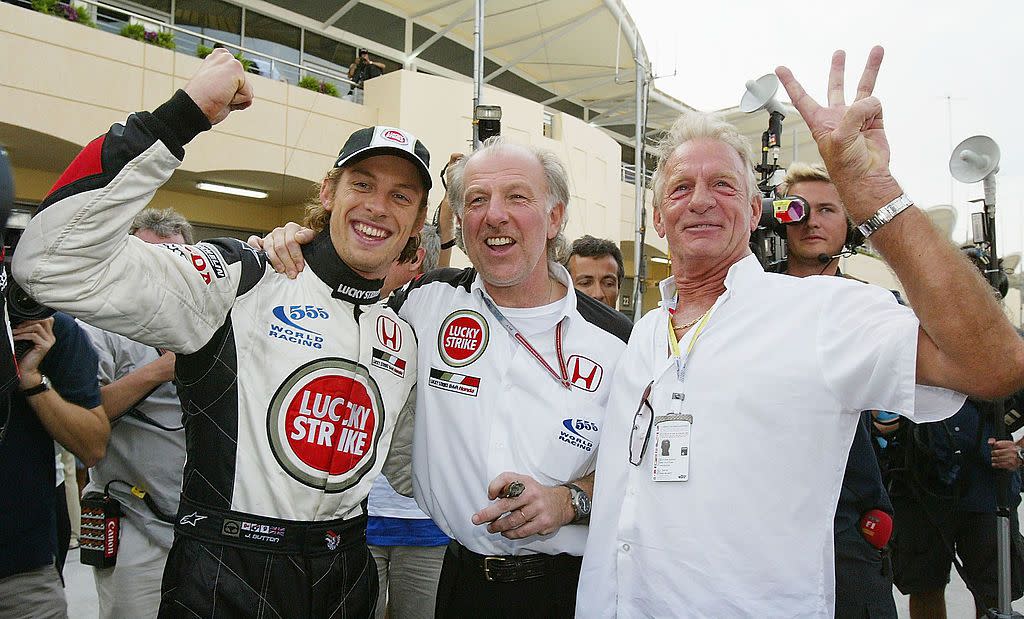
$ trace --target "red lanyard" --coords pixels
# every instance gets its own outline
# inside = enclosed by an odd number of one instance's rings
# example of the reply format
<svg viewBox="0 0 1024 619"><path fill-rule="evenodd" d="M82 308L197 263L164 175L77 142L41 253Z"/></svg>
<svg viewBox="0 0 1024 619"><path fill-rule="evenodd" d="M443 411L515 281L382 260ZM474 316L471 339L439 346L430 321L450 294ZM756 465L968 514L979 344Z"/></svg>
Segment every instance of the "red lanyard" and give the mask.
<svg viewBox="0 0 1024 619"><path fill-rule="evenodd" d="M562 326L565 321L565 317L556 325L555 342L556 354L558 359L560 374L552 367L528 341L522 333L503 315L497 307L486 295L481 292L481 296L490 312L506 330L512 338L520 343L547 371L554 379L567 389L571 389L572 384L568 379L568 375L562 351Z"/></svg>

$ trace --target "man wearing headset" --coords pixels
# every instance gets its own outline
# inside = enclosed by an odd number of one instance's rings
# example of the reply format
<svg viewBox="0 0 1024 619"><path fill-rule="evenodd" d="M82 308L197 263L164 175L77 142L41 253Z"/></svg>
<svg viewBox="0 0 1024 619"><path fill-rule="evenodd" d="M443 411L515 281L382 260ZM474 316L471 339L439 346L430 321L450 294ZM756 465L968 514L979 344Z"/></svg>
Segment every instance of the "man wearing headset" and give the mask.
<svg viewBox="0 0 1024 619"><path fill-rule="evenodd" d="M884 550L886 541L873 529L868 529L871 539L861 529L862 518L887 520L890 532L893 508L884 487L877 459L872 448L866 419L863 415L856 431L847 463L834 523L836 596L836 617L897 617L892 591L892 573L889 559ZM787 241L788 257L783 273L799 277L817 275L842 276L838 264L841 253L854 250L863 240L849 222L839 195L824 166L820 164L793 163L788 169L786 177L778 192L781 196L800 196L808 205L807 216L802 222L786 226L782 232Z"/></svg>

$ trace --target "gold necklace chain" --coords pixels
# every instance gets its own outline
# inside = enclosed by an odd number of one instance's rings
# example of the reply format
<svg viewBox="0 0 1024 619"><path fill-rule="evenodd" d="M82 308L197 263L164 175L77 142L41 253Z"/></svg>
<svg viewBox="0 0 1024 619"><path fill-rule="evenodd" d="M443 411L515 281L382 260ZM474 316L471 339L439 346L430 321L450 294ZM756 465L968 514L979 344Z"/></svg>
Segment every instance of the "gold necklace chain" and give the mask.
<svg viewBox="0 0 1024 619"><path fill-rule="evenodd" d="M673 329L678 331L679 330L684 330L696 324L704 315L698 317L690 322L680 326L674 326Z"/></svg>

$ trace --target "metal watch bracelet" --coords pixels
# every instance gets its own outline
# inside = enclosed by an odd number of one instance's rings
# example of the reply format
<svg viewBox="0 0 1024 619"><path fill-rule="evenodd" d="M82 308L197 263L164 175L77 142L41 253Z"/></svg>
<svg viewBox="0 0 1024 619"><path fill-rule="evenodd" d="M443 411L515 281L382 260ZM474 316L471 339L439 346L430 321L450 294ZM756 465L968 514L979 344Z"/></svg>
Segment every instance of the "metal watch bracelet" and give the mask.
<svg viewBox="0 0 1024 619"><path fill-rule="evenodd" d="M897 215L913 205L913 201L904 193L899 196L882 207L863 223L857 226L858 231L863 235L865 239L875 232L891 220Z"/></svg>

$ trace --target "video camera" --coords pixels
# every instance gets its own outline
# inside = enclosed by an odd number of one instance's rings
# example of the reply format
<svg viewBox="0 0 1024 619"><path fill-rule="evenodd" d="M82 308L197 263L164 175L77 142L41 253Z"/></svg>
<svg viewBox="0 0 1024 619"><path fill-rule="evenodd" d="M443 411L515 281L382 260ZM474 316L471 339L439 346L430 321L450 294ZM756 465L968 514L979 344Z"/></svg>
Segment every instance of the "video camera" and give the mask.
<svg viewBox="0 0 1024 619"><path fill-rule="evenodd" d="M10 163L5 150L0 146L0 219L3 223L1 228L3 244L3 269L0 279L3 300L6 305L9 323L12 327L29 320L40 320L53 315L54 310L35 301L11 277L11 260L18 241L29 217L28 213L18 212L15 217L11 217L14 207L14 189ZM30 342L18 342L13 349L18 357L33 346Z"/></svg>

